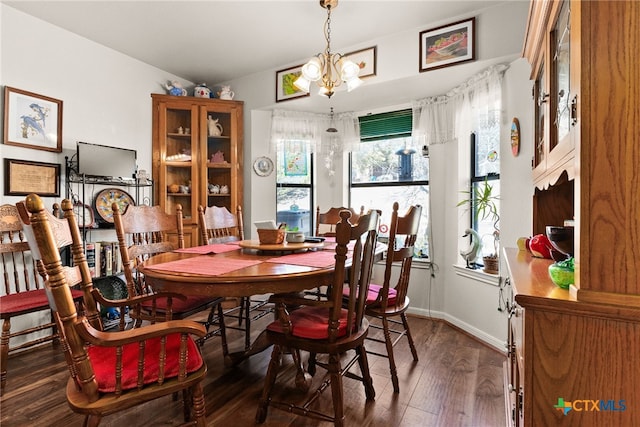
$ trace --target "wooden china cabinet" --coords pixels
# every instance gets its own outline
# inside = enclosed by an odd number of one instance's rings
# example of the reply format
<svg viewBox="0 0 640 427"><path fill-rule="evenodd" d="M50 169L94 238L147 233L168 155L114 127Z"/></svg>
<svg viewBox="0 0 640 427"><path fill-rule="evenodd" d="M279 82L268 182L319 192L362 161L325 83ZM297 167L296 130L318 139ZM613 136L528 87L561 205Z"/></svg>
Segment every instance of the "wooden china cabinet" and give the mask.
<svg viewBox="0 0 640 427"><path fill-rule="evenodd" d="M575 219L575 287L568 291L556 287L549 278L547 268L552 261L533 258L525 251L504 249L512 297L512 304L509 320L507 388L509 422L513 425L611 426L636 425L640 419L640 364L637 359L640 349L640 102L640 65L638 50L640 43L640 1L621 1L535 0L531 2L523 56L531 63L535 109L533 176L533 234L544 233L546 225L562 225L564 220Z"/></svg>
<svg viewBox="0 0 640 427"><path fill-rule="evenodd" d="M152 165L153 178L155 183L155 200L169 213L174 213L177 204L183 205L185 244L188 248L199 244L197 206L218 206L225 207L234 214L243 197L243 102L226 100L152 94L153 118L152 146L153 150ZM210 122L218 132L209 132L208 127Z"/></svg>

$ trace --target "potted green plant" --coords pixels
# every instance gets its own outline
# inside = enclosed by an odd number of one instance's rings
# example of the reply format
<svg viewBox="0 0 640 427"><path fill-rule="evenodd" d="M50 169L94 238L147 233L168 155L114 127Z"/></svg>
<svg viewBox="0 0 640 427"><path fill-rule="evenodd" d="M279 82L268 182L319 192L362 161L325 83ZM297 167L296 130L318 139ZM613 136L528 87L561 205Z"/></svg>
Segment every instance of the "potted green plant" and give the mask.
<svg viewBox="0 0 640 427"><path fill-rule="evenodd" d="M493 252L483 256L484 271L493 274L498 274L499 227L499 214L496 202L500 197L493 194L493 187L486 178L482 185L476 186L471 190L467 191L461 191L468 196L457 203L457 207L466 206L473 209L477 218L484 220L488 219L492 221L494 230L491 236L493 240Z"/></svg>

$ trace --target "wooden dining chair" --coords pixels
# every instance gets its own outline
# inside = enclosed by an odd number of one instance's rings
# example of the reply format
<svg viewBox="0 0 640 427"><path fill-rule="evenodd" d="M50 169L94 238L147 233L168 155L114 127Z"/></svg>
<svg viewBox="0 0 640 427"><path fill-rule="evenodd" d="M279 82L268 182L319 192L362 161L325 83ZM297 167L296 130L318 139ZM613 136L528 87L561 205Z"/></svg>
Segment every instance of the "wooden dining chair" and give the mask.
<svg viewBox="0 0 640 427"><path fill-rule="evenodd" d="M0 206L0 268L3 280L2 294L0 298L0 319L2 319L2 333L0 339L0 395L4 393L7 381L8 359L10 354L51 341L55 345L59 340L59 336L46 294L44 283L46 275L42 264L30 249L25 230L20 220L20 216L17 206L8 204ZM14 317L39 313L31 316L28 326L17 329L12 329L12 320ZM83 299L81 290L72 289L72 297L77 304ZM21 342L12 345L17 337L21 337Z"/></svg>
<svg viewBox="0 0 640 427"><path fill-rule="evenodd" d="M212 206L208 207L198 206L199 227L202 244L207 244L224 243L244 240L244 232L241 206L239 204L235 215L230 212L224 207ZM245 350L249 348L251 344L251 323L274 311L265 307L268 303L267 297L261 299L246 297L241 297L235 307L230 308L223 310L225 318L230 317L238 320L238 326L228 325L224 327L244 331L245 337Z"/></svg>
<svg viewBox="0 0 640 427"><path fill-rule="evenodd" d="M350 211L352 215L350 220L352 224L356 224L360 216L364 214L364 206L362 206L358 214L353 208L339 207L332 207L325 212L320 213L320 206L318 205L316 209L316 219L315 236L331 237L335 236L335 229L336 225L340 220L340 212L346 209Z"/></svg>
<svg viewBox="0 0 640 427"><path fill-rule="evenodd" d="M223 243L244 240L244 229L242 215L242 206L237 206L237 211L235 215L231 213L228 209L224 207L212 206L208 207L198 206L198 222L201 240L202 245L218 243Z"/></svg>
<svg viewBox="0 0 640 427"><path fill-rule="evenodd" d="M418 356L405 313L410 304L408 293L412 261L414 254L414 247L417 237L422 209L420 205L410 206L404 216L398 216L399 205L396 201L393 206L389 235L389 246L387 251L384 278L382 285L371 283L367 298L366 315L380 320L381 324L376 322L371 322L370 327L383 330L384 339L379 339L368 335L367 339L386 344L386 354L370 351L369 353L388 358L394 393L399 393L399 384L393 349L402 337L406 336L414 361L418 362ZM400 270L393 272L394 277L397 273L397 279L392 284L392 271L398 265Z"/></svg>
<svg viewBox="0 0 640 427"><path fill-rule="evenodd" d="M316 217L315 236L322 237L335 237L336 225L340 220L340 212L343 210L349 210L351 214L350 222L355 225L358 221L360 216L364 214L364 206L361 206L360 212L357 214L353 208L339 207L331 207L326 212L320 213L320 206L318 205L316 209ZM312 290L305 291L305 295L314 295L317 299L326 298L326 292L323 286Z"/></svg>
<svg viewBox="0 0 640 427"><path fill-rule="evenodd" d="M54 219L44 211L42 200L35 194L26 197L25 205L31 215L29 219L35 241L46 272L47 279L45 284L51 308L56 314L60 334L64 336L66 344L64 351L70 374L66 389L67 402L72 410L85 416L84 426L98 426L103 417L161 397L182 391L185 407L185 424L201 426L206 426L204 397L201 382L208 371L192 335L203 337L206 333L204 327L195 322L185 321L170 321L124 331L105 332L91 324L83 312L78 312L69 288L76 283L85 283L91 279L71 201L65 198L62 203L65 220ZM63 267L58 249L66 244L70 244L75 267ZM64 235L65 224L70 232L68 236ZM96 293L94 289L87 298Z"/></svg>
<svg viewBox="0 0 640 427"><path fill-rule="evenodd" d="M226 352L226 341L221 303L224 299L198 296L183 296L179 294L165 293L159 294L145 281L145 277L137 269L137 265L154 255L175 250L184 247L184 238L182 208L178 203L175 214L167 214L160 206L128 205L124 213L120 212L118 205L114 203L112 207L116 233L129 295L150 295L165 296L137 305L130 306L130 315L138 324L144 321L153 322L187 318L201 312L207 312L207 320L201 322L207 330L207 335L198 342L201 344L212 335L221 334L223 346ZM214 324L219 324L220 328L210 330Z"/></svg>
<svg viewBox="0 0 640 427"><path fill-rule="evenodd" d="M364 315L366 298L372 271L379 215L377 211L372 211L360 217L357 226L349 222L352 213L344 209L340 214L340 221L336 226L336 238L334 284L346 283L349 290L348 304L342 308L343 286L331 286L328 300L310 299L293 295L273 296L279 318L267 327L266 337L273 345L272 354L265 380L263 391L256 414L256 423L265 422L269 406L314 419L333 422L337 426L344 426L344 409L342 376L359 379L363 383L367 400L374 400L375 392L369 370L364 342L368 331L368 322ZM304 404L275 401L271 395L281 363L281 356L285 349L291 352L299 373L303 372L300 357L300 350L315 354L328 355L328 362L315 364L327 369L328 377ZM332 393L333 415L310 407L330 384ZM309 387L311 378L309 374L315 374L315 368L302 378L296 378L296 384ZM342 355L350 350L355 350L355 355L343 366ZM359 364L361 376L349 371L355 362ZM287 306L302 306L290 312ZM347 248L350 243L354 245L352 251Z"/></svg>

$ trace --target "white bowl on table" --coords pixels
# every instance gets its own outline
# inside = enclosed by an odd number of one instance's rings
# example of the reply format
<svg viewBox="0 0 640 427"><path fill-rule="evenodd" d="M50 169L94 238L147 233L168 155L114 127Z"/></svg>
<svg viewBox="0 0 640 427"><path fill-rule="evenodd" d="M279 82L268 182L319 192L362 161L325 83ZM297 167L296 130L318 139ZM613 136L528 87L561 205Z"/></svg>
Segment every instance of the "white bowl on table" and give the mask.
<svg viewBox="0 0 640 427"><path fill-rule="evenodd" d="M286 241L289 243L303 243L305 240L305 235L303 232L297 231L289 232L289 230L286 234Z"/></svg>

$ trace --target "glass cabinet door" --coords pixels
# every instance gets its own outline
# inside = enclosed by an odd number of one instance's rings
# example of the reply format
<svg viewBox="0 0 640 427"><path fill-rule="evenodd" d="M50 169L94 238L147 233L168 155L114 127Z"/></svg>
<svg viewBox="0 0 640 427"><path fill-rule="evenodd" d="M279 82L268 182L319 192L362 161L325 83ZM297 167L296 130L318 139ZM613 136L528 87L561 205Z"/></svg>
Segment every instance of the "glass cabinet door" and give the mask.
<svg viewBox="0 0 640 427"><path fill-rule="evenodd" d="M192 188L196 178L194 165L196 160L196 137L194 133L194 127L193 112L189 109L180 109L167 107L165 115L166 125L164 163L164 180L165 188L160 190L166 191L166 203L165 208L166 212L171 214L175 213L178 204L182 205L183 213L185 222L190 222L197 219L197 207L192 202Z"/></svg>
<svg viewBox="0 0 640 427"><path fill-rule="evenodd" d="M533 161L533 168L535 169L543 163L545 156L545 129L546 114L548 103L548 94L546 90L545 67L544 60L540 66L538 74L534 84L534 93L535 107L534 111L535 127L535 143Z"/></svg>
<svg viewBox="0 0 640 427"><path fill-rule="evenodd" d="M206 143L202 145L204 149L202 155L206 157L206 180L202 188L203 195L202 200L206 200L206 206L226 207L230 212L235 212L236 207L232 205L232 194L237 190L231 187L237 183L233 176L232 164L236 163L234 150L235 145L232 141L232 116L230 112L216 111L205 108L205 119L201 137Z"/></svg>
<svg viewBox="0 0 640 427"><path fill-rule="evenodd" d="M553 31L553 41L552 48L554 75L554 91L555 95L554 102L555 111L554 124L554 128L555 136L552 140L550 151L563 141L569 134L571 122L570 103L570 1L564 1L560 11L559 16Z"/></svg>

